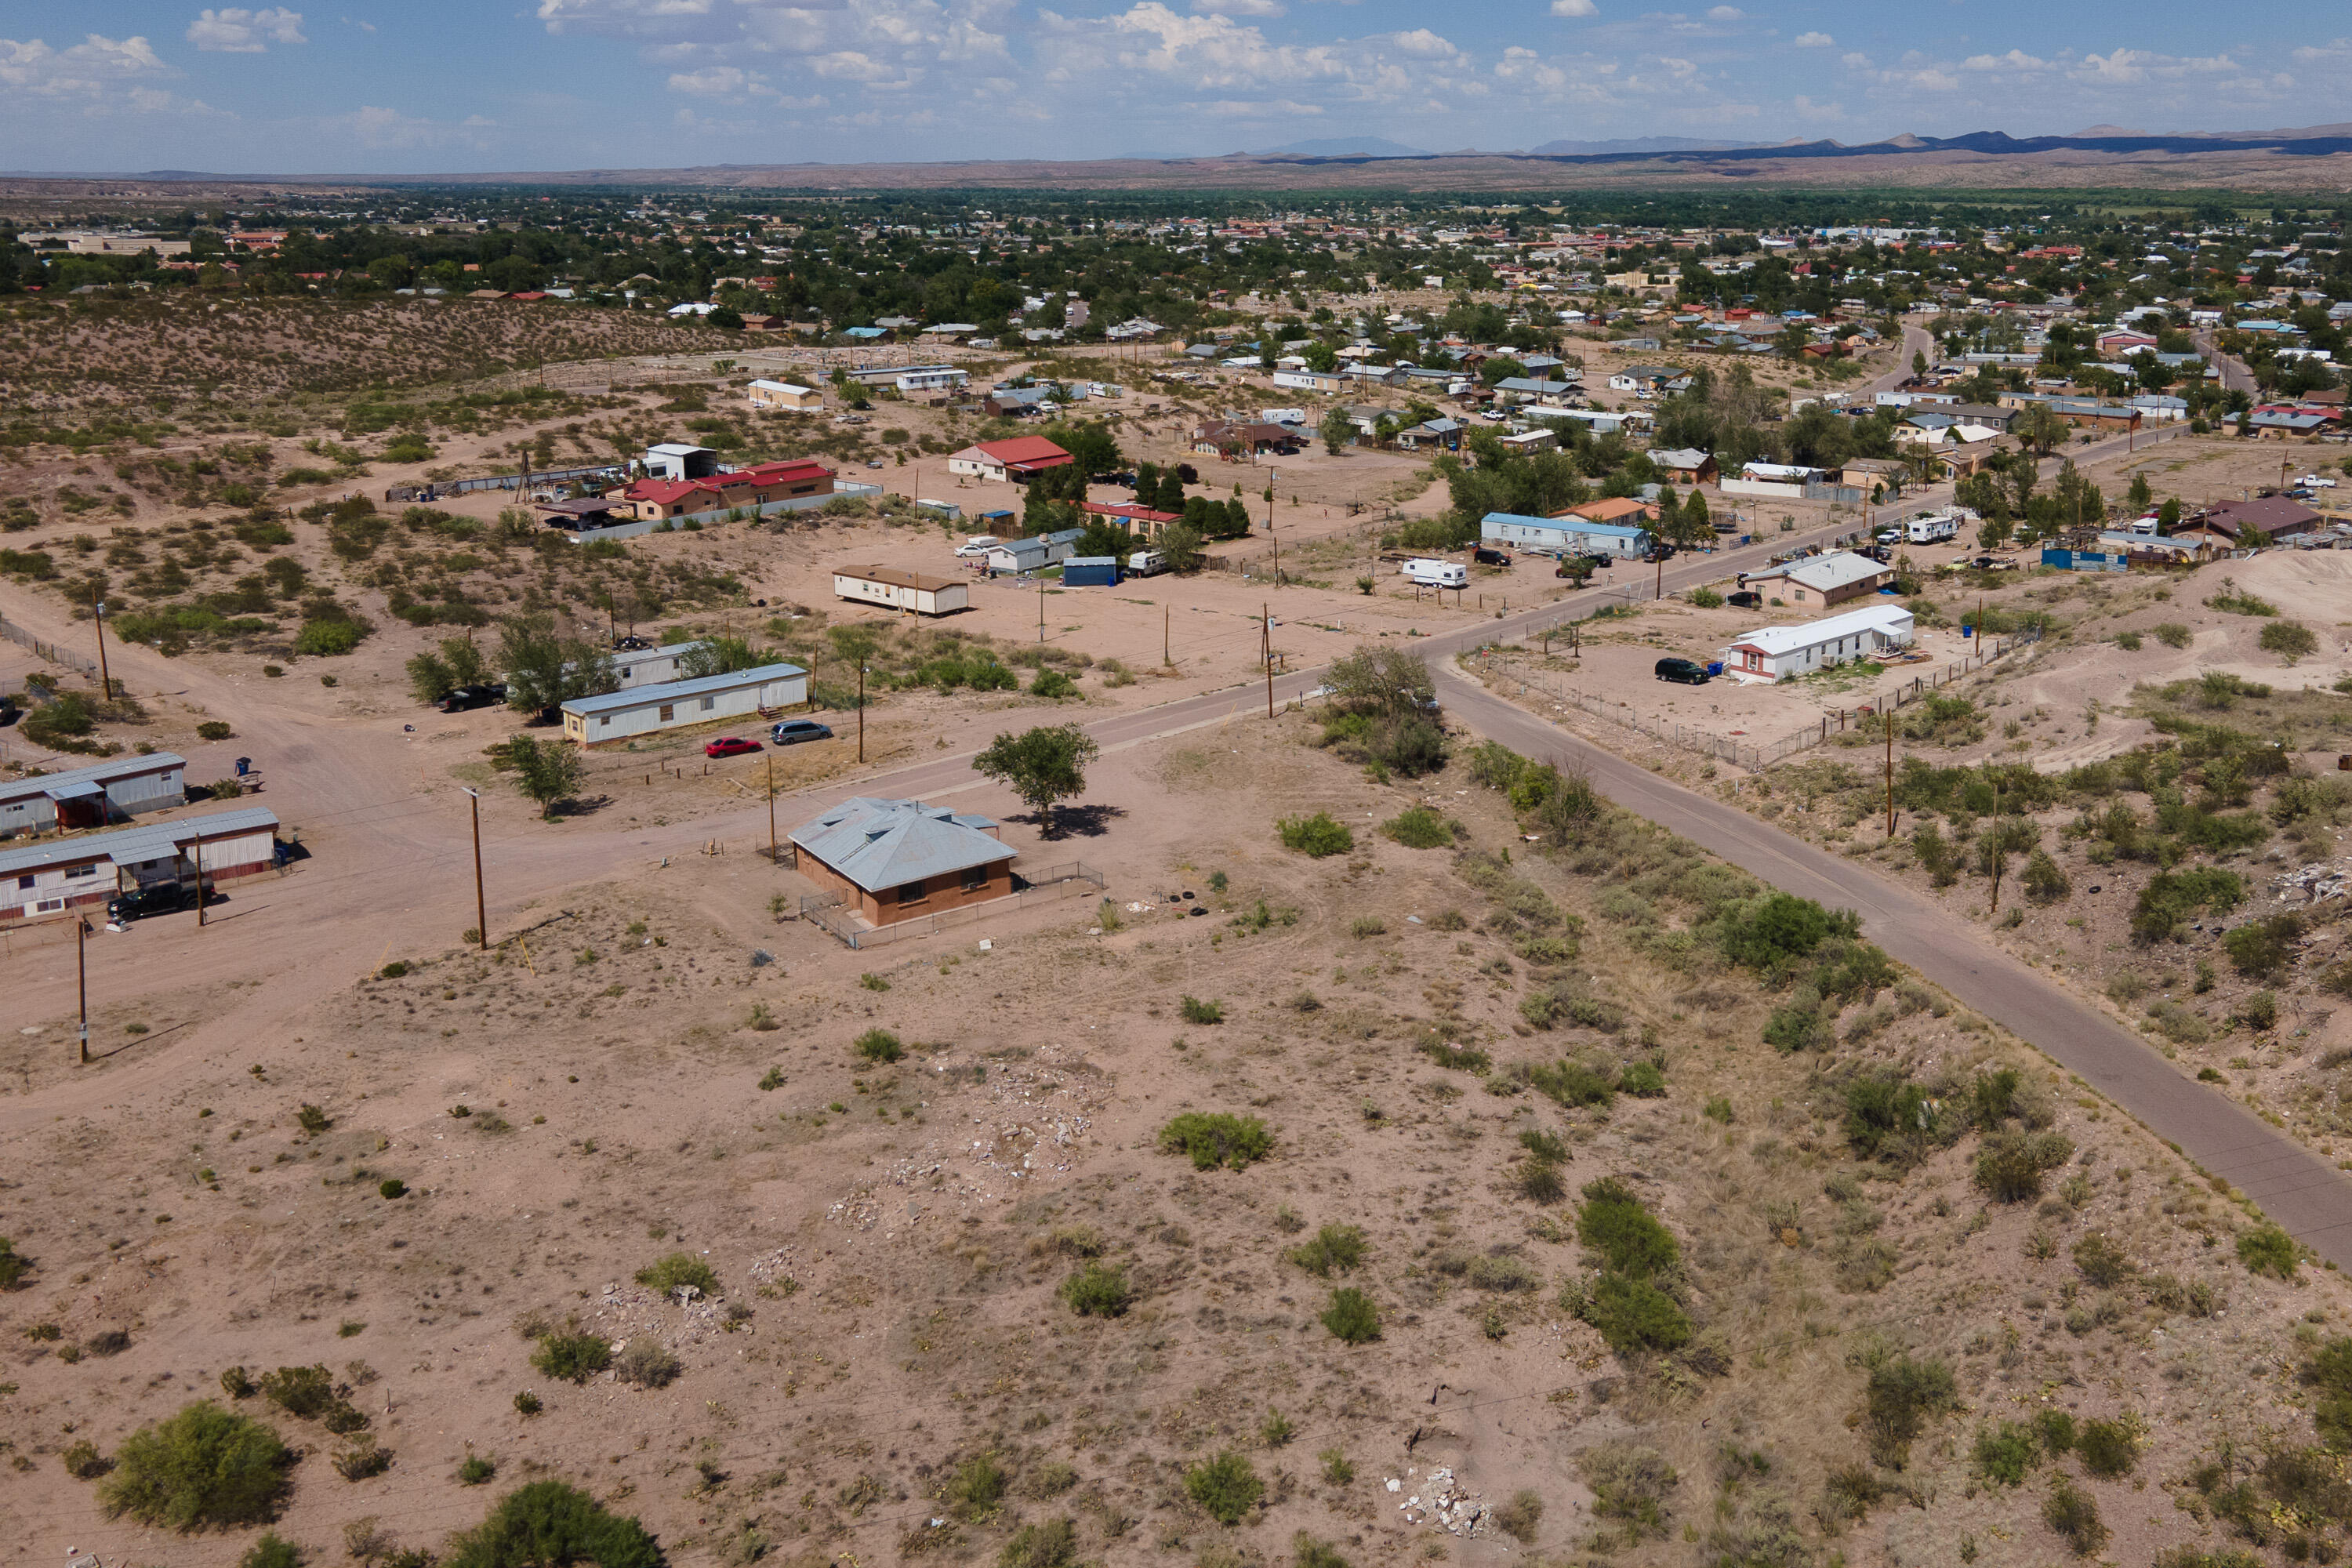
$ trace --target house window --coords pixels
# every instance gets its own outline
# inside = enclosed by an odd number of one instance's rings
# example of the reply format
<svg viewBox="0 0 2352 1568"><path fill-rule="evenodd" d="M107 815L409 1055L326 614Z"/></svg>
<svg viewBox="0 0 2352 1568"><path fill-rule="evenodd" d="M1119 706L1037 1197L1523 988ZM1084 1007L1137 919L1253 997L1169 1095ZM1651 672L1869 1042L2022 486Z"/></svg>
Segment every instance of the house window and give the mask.
<svg viewBox="0 0 2352 1568"><path fill-rule="evenodd" d="M51 912L62 910L65 906L65 900L61 898L38 900L34 906L35 912Z"/></svg>
<svg viewBox="0 0 2352 1568"><path fill-rule="evenodd" d="M673 705L664 704L658 709L658 721L668 722L674 721L674 711Z"/></svg>
<svg viewBox="0 0 2352 1568"><path fill-rule="evenodd" d="M37 876L30 874L18 876L16 886L21 889L29 889L36 885Z"/></svg>
<svg viewBox="0 0 2352 1568"><path fill-rule="evenodd" d="M967 894L978 891L985 886L989 879L988 869L985 866L968 868L962 874L961 891Z"/></svg>
<svg viewBox="0 0 2352 1568"><path fill-rule="evenodd" d="M712 696L704 696L698 699L698 710L706 711L713 710L716 699Z"/></svg>
<svg viewBox="0 0 2352 1568"><path fill-rule="evenodd" d="M600 728L609 726L611 720L608 715L600 715L597 721Z"/></svg>
<svg viewBox="0 0 2352 1568"><path fill-rule="evenodd" d="M897 890L897 900L902 906L913 905L924 901L927 896L927 883L920 879L900 886Z"/></svg>
<svg viewBox="0 0 2352 1568"><path fill-rule="evenodd" d="M94 877L98 874L98 868L95 864L67 868L62 875L68 880L85 879Z"/></svg>

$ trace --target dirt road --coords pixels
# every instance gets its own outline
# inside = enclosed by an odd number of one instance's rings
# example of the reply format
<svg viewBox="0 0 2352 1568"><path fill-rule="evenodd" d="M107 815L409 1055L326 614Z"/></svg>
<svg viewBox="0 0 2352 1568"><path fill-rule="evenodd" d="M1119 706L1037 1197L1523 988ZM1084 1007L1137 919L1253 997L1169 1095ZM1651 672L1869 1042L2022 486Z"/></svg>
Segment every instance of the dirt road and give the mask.
<svg viewBox="0 0 2352 1568"><path fill-rule="evenodd" d="M2038 1048L2203 1166L2244 1191L2275 1221L2331 1262L2352 1268L2352 1184L2322 1159L2231 1100L2185 1077L2144 1043L2047 977L1996 951L1977 930L1924 897L1724 805L1692 793L1498 699L1433 660L1444 702L1452 715L1527 756L1572 759L1609 797L1786 891L1860 912L1870 938L1893 956Z"/></svg>

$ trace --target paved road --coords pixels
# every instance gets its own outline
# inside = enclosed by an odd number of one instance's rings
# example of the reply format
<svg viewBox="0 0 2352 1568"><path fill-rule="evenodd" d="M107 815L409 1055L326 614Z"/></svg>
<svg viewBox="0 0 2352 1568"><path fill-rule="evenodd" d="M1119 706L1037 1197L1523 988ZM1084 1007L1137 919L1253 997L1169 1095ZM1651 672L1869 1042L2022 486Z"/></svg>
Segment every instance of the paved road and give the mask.
<svg viewBox="0 0 2352 1568"><path fill-rule="evenodd" d="M1433 667L1450 715L1528 756L1572 759L1610 798L1784 890L1860 912L1870 938L1895 958L2031 1043L2210 1171L2224 1176L2323 1258L2352 1269L2352 1183L2325 1161L2221 1092L2186 1078L2142 1041L2039 972L1996 950L1983 932L1926 896L1772 827L1738 810L1674 784L1630 761L1591 744L1484 689L1453 669Z"/></svg>
<svg viewBox="0 0 2352 1568"><path fill-rule="evenodd" d="M1869 397L1880 392L1896 390L1912 376L1912 361L1916 353L1926 353L1931 362L1935 357L1935 341L1924 326L1906 317L1902 322L1902 342L1893 368L1862 385L1857 391L1858 395Z"/></svg>
<svg viewBox="0 0 2352 1568"><path fill-rule="evenodd" d="M2219 350L2210 332L2200 332L2192 338L2198 348L2219 370L2223 389L2243 391L2252 395L2258 395L2258 384L2250 369L2243 362Z"/></svg>

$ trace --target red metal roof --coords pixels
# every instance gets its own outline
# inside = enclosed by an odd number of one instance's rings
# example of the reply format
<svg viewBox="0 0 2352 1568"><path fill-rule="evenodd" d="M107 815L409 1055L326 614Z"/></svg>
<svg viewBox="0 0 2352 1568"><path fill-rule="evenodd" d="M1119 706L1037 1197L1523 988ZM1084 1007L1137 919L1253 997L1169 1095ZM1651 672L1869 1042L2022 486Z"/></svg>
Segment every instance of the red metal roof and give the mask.
<svg viewBox="0 0 2352 1568"><path fill-rule="evenodd" d="M1087 514L1118 518L1126 521L1167 523L1181 521L1181 514L1174 514L1133 504L1114 504L1086 502L1081 510Z"/></svg>
<svg viewBox="0 0 2352 1568"><path fill-rule="evenodd" d="M1045 437L1023 437L979 444L977 448L1008 468L1040 469L1060 466L1072 461L1071 454Z"/></svg>

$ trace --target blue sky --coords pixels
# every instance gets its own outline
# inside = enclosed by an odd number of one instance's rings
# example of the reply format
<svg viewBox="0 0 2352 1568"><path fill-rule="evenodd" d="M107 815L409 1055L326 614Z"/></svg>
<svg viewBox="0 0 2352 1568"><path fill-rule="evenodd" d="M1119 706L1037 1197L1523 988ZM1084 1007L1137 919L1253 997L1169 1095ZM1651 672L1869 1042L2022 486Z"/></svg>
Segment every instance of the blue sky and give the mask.
<svg viewBox="0 0 2352 1568"><path fill-rule="evenodd" d="M1436 150L1658 135L1759 142L2004 130L2015 134L2066 132L2102 123L2156 131L2277 128L2352 121L2352 19L2324 5L2163 0L2120 7L2035 0L1759 0L1662 11L1628 0L1491 0L1452 5L1391 0L360 0L214 7L151 0L0 0L0 164L13 170L410 173L739 163L1199 154L1364 134Z"/></svg>

